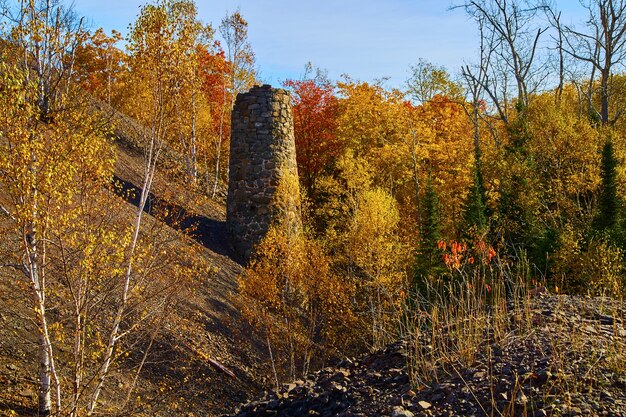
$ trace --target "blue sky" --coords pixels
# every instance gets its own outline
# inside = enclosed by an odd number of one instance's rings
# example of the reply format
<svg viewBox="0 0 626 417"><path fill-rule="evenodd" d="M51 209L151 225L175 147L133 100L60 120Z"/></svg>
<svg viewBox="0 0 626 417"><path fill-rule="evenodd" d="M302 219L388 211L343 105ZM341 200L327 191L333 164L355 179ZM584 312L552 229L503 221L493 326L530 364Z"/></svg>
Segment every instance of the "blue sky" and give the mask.
<svg viewBox="0 0 626 417"><path fill-rule="evenodd" d="M326 70L331 79L337 79L344 73L355 79L369 81L389 76L388 86L401 87L409 74L409 66L424 58L433 63L445 66L452 74L456 73L461 65L472 62L478 44L475 24L460 10L449 10L453 2L448 0L197 0L200 19L216 28L225 13L239 8L249 24L249 38L257 58L257 64L263 81L275 85L288 78L300 78L307 62ZM143 0L74 0L74 7L79 14L87 17L94 28L116 29L125 34L129 25L136 17ZM560 1L565 7L564 16L570 16L574 21L579 19L575 0Z"/></svg>

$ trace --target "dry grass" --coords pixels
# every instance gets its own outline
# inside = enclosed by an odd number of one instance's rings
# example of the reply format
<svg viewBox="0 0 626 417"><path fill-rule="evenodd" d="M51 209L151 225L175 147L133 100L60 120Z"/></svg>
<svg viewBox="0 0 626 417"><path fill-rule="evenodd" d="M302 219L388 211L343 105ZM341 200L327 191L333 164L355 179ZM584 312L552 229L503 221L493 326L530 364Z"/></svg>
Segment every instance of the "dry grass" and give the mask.
<svg viewBox="0 0 626 417"><path fill-rule="evenodd" d="M440 278L427 280L424 291L417 298L416 307L409 310L403 323L409 348L408 369L412 385L418 390L427 389L449 378L460 378L476 401L484 416L508 416L531 415L543 408L548 415L557 415L580 403L580 398L593 398L591 391L618 385L626 378L626 337L623 300L558 296L549 296L540 283L529 284L528 266L523 261L514 268L497 259L493 264L463 265ZM472 370L483 370L485 383L471 380ZM503 376L502 366L514 370L508 375ZM502 387L503 378L508 379L506 391ZM515 361L527 362L523 366Z"/></svg>
<svg viewBox="0 0 626 417"><path fill-rule="evenodd" d="M411 352L409 368L413 385L417 387L439 381L440 376L455 373L454 367L469 367L474 363L485 341L505 343L514 326L530 326L528 316L530 297L526 282L521 276L523 272L514 271L502 265L489 268L489 275L485 268L458 269L449 276L425 280L425 291L416 295L418 309L408 312L405 333L409 336Z"/></svg>

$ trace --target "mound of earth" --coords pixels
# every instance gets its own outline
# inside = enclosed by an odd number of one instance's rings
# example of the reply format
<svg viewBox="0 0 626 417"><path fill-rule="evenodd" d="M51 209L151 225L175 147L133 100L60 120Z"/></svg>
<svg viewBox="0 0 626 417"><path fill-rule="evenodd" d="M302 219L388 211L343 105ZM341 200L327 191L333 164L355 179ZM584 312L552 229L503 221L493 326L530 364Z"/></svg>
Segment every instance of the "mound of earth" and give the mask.
<svg viewBox="0 0 626 417"><path fill-rule="evenodd" d="M336 367L323 369L306 380L296 381L245 405L233 415L240 417L265 416L390 416L394 417L427 416L626 416L626 351L625 308L623 304L606 298L587 298L547 295L533 299L523 321L501 340L482 343L471 366L451 362L431 381L418 387L414 373L406 366L415 360L407 341L398 342L381 351L357 359L345 360ZM428 353L428 337L427 333L419 340L423 353ZM508 318L514 320L515 313Z"/></svg>

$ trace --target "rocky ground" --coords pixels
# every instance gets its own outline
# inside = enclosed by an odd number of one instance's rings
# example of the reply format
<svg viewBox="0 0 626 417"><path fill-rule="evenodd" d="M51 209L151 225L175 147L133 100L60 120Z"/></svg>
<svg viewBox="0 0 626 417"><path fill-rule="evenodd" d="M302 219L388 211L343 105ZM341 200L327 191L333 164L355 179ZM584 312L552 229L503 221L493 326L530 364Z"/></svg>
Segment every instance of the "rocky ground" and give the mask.
<svg viewBox="0 0 626 417"><path fill-rule="evenodd" d="M336 367L323 369L304 381L296 381L245 405L235 415L240 417L263 416L390 416L394 417L427 416L626 416L626 337L624 304L604 298L586 298L544 295L533 299L523 315L510 313L511 331L498 341L488 337L481 345L472 364L452 363L440 364L440 373L428 383L418 384L415 372L406 365L414 360L406 342L398 342L381 351L356 359L345 360ZM422 339L422 353L429 351L427 334ZM523 319L516 324L515 317Z"/></svg>

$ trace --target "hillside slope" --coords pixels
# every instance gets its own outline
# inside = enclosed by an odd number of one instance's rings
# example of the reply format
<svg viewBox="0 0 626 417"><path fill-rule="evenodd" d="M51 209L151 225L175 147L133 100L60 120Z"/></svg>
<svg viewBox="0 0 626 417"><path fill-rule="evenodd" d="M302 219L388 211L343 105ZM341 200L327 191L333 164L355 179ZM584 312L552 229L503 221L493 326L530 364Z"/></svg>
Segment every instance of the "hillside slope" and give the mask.
<svg viewBox="0 0 626 417"><path fill-rule="evenodd" d="M221 203L210 200L199 192L194 194L181 181L159 168L152 190L151 203L165 205L178 216L185 216L182 226L193 226L192 240L183 239L183 232L164 225L163 233L171 235L170 249L176 251L176 247L194 245L199 257L212 265L213 274L193 278L154 341L151 354L137 384L136 401L131 402L129 413L136 415L216 415L227 411L261 388L258 376L264 374L260 350L248 331L240 324L238 314L230 300L230 294L236 290L236 280L243 268L231 253L225 228L225 207ZM0 268L0 415L37 415L37 375L36 342L23 284L19 274L10 269ZM116 122L115 134L118 152L115 168L116 181L123 184L127 191L142 183L143 158L141 149L132 142L127 125L134 123L118 113L111 118L111 110L100 104L98 111L106 111L106 119ZM131 382L132 371L137 359L130 357L112 377L119 387L127 387ZM133 198L128 198L124 215L131 221L135 209ZM154 223L170 220L146 215L145 228ZM168 149L164 154L165 158L175 158L175 153ZM0 222L11 222L8 218L0 215ZM111 193L111 198L119 198Z"/></svg>

